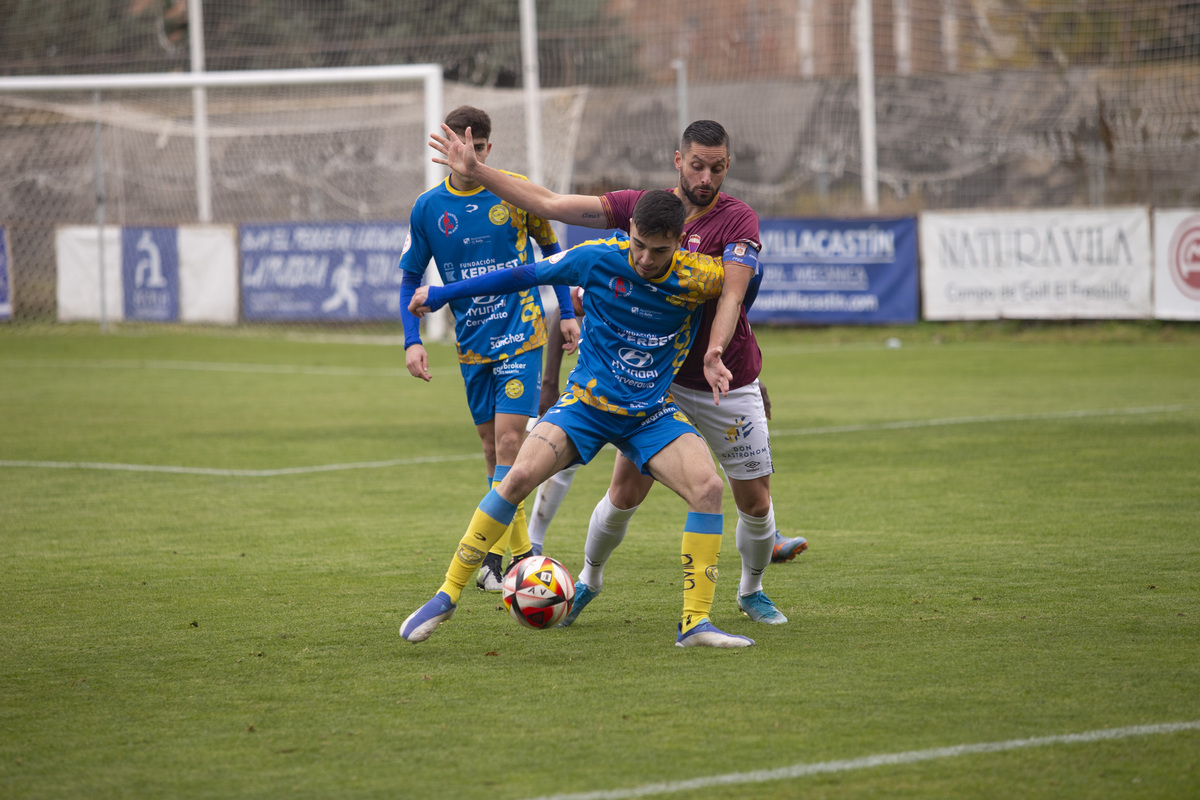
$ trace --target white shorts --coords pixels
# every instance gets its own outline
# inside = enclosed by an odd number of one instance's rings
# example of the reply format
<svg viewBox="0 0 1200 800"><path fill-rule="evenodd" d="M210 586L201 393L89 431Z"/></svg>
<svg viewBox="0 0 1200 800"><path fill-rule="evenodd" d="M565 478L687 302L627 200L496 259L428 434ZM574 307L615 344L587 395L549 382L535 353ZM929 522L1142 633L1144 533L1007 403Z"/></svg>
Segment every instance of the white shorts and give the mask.
<svg viewBox="0 0 1200 800"><path fill-rule="evenodd" d="M758 380L750 384L731 391L715 406L711 390L698 391L672 384L671 391L675 402L699 431L713 450L718 462L729 478L739 480L749 480L772 474L773 470L768 426Z"/></svg>

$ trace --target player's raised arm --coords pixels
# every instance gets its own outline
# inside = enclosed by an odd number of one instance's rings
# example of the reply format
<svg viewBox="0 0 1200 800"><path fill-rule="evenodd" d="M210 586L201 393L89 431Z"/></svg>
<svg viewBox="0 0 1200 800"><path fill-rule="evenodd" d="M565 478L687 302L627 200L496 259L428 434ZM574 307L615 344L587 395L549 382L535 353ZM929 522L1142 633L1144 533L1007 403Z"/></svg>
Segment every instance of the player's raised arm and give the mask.
<svg viewBox="0 0 1200 800"><path fill-rule="evenodd" d="M471 130L467 128L461 138L447 126L442 124L443 135L431 134L430 146L442 155L432 160L479 183L502 199L528 212L544 218L590 228L609 228L600 198L596 196L559 194L539 185L479 162L476 158Z"/></svg>

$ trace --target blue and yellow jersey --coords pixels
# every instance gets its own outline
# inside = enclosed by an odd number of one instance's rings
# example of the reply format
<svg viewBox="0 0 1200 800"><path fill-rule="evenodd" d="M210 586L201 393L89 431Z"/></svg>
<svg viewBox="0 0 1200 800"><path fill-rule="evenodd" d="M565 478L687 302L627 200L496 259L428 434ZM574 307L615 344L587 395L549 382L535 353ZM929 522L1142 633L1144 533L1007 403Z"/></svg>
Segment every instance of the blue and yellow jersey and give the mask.
<svg viewBox="0 0 1200 800"><path fill-rule="evenodd" d="M544 256L560 251L550 223L511 205L482 187L467 192L455 189L448 178L418 197L411 214L409 235L399 265L401 269L421 275L432 258L443 282L447 285L496 270L534 263L533 242L537 243ZM459 361L467 364L492 362L542 347L548 338L539 292L534 288L512 294L454 300L449 303L454 315Z"/></svg>
<svg viewBox="0 0 1200 800"><path fill-rule="evenodd" d="M667 398L671 384L695 339L704 302L719 295L725 278L721 259L677 250L670 269L659 279L646 280L631 265L628 235L619 232L611 238L590 241L536 264L538 283L582 286L587 331L580 344L578 361L568 378L565 390L586 404L611 413L640 416L657 409Z"/></svg>

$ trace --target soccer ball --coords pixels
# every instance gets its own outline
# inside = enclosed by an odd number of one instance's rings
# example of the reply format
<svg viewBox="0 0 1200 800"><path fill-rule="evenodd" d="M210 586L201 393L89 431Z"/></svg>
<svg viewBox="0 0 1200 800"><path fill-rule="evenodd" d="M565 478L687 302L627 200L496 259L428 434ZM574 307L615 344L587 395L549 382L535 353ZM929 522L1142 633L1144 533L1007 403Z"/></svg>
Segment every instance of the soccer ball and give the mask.
<svg viewBox="0 0 1200 800"><path fill-rule="evenodd" d="M568 569L555 559L545 556L530 556L513 565L505 576L502 591L503 601L512 617L523 626L536 629L554 628L570 611L574 597L574 580Z"/></svg>

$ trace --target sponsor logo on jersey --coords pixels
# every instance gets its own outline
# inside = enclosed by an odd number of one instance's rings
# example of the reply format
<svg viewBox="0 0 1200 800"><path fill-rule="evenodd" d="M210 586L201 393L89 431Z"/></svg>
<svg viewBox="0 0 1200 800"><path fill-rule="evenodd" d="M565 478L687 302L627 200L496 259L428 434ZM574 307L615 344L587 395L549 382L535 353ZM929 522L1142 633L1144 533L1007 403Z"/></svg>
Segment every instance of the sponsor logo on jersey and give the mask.
<svg viewBox="0 0 1200 800"><path fill-rule="evenodd" d="M523 383L517 379L512 379L505 384L505 393L508 398L513 399L518 399L523 395L524 391Z"/></svg>
<svg viewBox="0 0 1200 800"><path fill-rule="evenodd" d="M525 333L513 333L500 336L492 337L490 343L492 348L497 348L525 341L526 337ZM514 367L515 370L520 367Z"/></svg>
<svg viewBox="0 0 1200 800"><path fill-rule="evenodd" d="M622 361L631 366L639 369L644 368L653 363L653 357L651 353L633 348L626 347L620 349L618 354Z"/></svg>
<svg viewBox="0 0 1200 800"><path fill-rule="evenodd" d="M502 225L508 222L510 217L509 208L502 203L494 206L489 210L488 216L490 221L496 225Z"/></svg>
<svg viewBox="0 0 1200 800"><path fill-rule="evenodd" d="M402 250L402 255L408 252L411 247L412 242L411 231L406 234L406 235Z"/></svg>
<svg viewBox="0 0 1200 800"><path fill-rule="evenodd" d="M457 216L450 212L443 212L439 220L439 229L447 238L457 231L459 224Z"/></svg>
<svg viewBox="0 0 1200 800"><path fill-rule="evenodd" d="M552 255L546 260L550 263L555 263L562 259L566 255L568 251L564 250Z"/></svg>
<svg viewBox="0 0 1200 800"><path fill-rule="evenodd" d="M702 238L696 234L692 234L688 237L687 244L687 250L693 253L698 252Z"/></svg>

